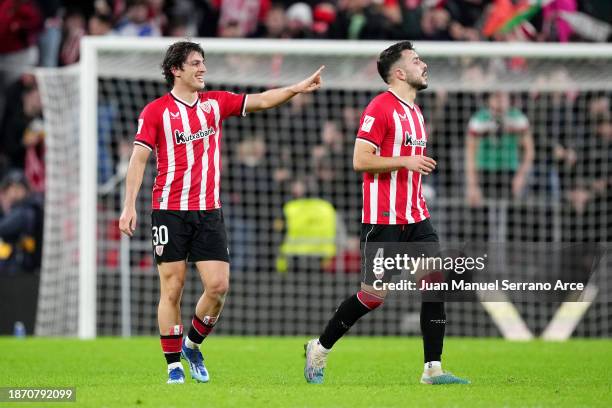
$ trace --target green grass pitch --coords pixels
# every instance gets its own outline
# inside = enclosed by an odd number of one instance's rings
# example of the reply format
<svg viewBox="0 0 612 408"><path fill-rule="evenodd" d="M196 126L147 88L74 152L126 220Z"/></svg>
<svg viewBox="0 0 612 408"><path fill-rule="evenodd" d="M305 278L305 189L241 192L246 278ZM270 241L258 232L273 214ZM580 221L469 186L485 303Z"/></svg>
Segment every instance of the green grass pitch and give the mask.
<svg viewBox="0 0 612 408"><path fill-rule="evenodd" d="M128 339L102 338L93 341L35 338L22 339L0 338L0 387L77 387L77 403L0 403L0 406L103 407L380 407L612 407L612 342L608 340L574 340L562 343L529 342L525 343L509 342L499 339L448 338L445 345L444 368L473 381L469 386L428 386L417 383L422 370L421 343L420 338L378 337L347 337L339 342L330 356L324 385L308 385L303 378L303 347L306 337L234 337L210 336L203 349L212 382L200 385L189 379L185 385L167 385L165 364L157 338L145 337Z"/></svg>

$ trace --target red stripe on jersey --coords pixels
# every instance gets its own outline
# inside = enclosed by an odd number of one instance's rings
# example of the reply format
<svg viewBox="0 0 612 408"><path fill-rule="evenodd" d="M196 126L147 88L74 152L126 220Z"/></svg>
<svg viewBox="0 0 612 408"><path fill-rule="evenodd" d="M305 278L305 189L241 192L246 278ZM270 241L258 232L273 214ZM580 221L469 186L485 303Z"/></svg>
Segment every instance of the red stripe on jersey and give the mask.
<svg viewBox="0 0 612 408"><path fill-rule="evenodd" d="M370 213L370 188L371 184L368 180L367 182L364 173L364 179L362 185L363 206L362 207L362 222L364 223L371 224Z"/></svg>
<svg viewBox="0 0 612 408"><path fill-rule="evenodd" d="M405 217L401 217L402 214L405 213L407 204L407 188L401 188L401 186L407 186L408 172L406 168L398 170L397 181L397 190L396 209L397 219L405 219Z"/></svg>

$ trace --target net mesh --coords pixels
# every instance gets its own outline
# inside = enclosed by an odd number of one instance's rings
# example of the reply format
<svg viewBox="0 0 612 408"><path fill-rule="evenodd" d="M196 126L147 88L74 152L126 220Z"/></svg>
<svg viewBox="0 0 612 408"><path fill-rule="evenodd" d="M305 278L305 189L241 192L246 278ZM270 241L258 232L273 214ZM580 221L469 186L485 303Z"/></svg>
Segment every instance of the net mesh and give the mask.
<svg viewBox="0 0 612 408"><path fill-rule="evenodd" d="M341 300L359 288L359 237L361 210L361 177L351 169L354 139L362 110L377 93L385 89L376 72L375 56L309 54L305 55L229 54L209 52L207 56L207 88L252 93L300 80L325 63L324 88L313 95L300 95L281 107L224 121L223 164L221 196L232 256L231 290L217 332L228 334L318 334ZM612 64L605 58L430 57L422 53L430 72L430 88L417 96L430 133L429 154L439 162L435 174L426 178L424 190L433 221L442 241L538 242L587 241L610 242L610 200ZM135 52L105 51L98 53L98 121L97 330L100 335L120 334L120 236L117 221L120 214L124 172L131 150L138 115L146 104L167 91L158 69L164 50ZM38 334L75 334L78 293L78 163L79 85L77 69L39 71L47 132L47 193L43 268L36 330ZM491 96L501 94L528 124L534 145L534 161L524 190L518 198L506 195L512 178L500 171L492 181L479 172L483 198L479 208L466 205L466 136L477 112L489 106ZM139 223L129 251L132 334L156 334L159 285L151 250L150 205L155 166L152 156L137 201ZM319 197L333 204L336 214L336 257L287 256L287 271L279 265L279 255L287 227L282 205L299 197ZM419 334L419 303L393 293L383 308L352 329L353 334ZM578 336L611 336L609 259L603 259L593 281L599 293L574 332ZM451 303L447 308L449 335L495 336L501 333L480 303ZM541 334L560 304L519 302L514 304L533 333ZM189 271L182 300L183 321L187 323L202 289L196 270ZM486 137L498 144L504 138L492 128Z"/></svg>

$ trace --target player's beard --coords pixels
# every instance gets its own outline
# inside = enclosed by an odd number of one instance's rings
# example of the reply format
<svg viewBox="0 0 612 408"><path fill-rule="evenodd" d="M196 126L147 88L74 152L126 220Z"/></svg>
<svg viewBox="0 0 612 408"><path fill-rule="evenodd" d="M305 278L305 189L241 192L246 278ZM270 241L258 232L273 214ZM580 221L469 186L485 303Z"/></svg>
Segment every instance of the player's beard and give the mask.
<svg viewBox="0 0 612 408"><path fill-rule="evenodd" d="M425 79L422 75L421 77L415 78L409 78L406 82L412 87L418 91L425 90L428 86L427 79Z"/></svg>

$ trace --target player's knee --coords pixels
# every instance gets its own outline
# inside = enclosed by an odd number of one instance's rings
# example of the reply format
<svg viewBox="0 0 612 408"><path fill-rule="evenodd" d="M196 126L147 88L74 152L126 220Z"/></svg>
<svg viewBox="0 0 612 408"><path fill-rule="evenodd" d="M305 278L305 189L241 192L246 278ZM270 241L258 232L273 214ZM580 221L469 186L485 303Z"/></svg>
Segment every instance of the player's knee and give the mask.
<svg viewBox="0 0 612 408"><path fill-rule="evenodd" d="M180 303L183 287L184 281L177 279L175 279L162 286L161 294L161 298L165 301L171 304L177 305Z"/></svg>
<svg viewBox="0 0 612 408"><path fill-rule="evenodd" d="M167 303L174 305L176 305L180 304L181 296L181 291L172 290L162 294L161 299Z"/></svg>
<svg viewBox="0 0 612 408"><path fill-rule="evenodd" d="M371 310L373 310L381 306L384 302L384 298L378 294L371 293L362 289L357 293L357 297L360 302L366 307Z"/></svg>
<svg viewBox="0 0 612 408"><path fill-rule="evenodd" d="M210 296L220 300L223 300L225 296L229 289L229 279L221 278L208 283L206 290L209 295Z"/></svg>

